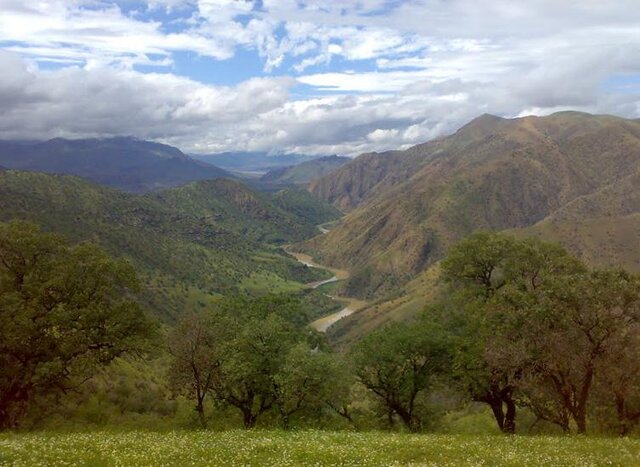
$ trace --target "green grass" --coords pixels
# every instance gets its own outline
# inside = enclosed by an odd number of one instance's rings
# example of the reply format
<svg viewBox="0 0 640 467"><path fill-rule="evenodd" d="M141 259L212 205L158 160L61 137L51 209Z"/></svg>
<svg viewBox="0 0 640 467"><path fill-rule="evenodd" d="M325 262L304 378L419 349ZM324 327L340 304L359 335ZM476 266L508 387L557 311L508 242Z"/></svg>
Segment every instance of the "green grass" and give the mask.
<svg viewBox="0 0 640 467"><path fill-rule="evenodd" d="M57 434L50 433L0 434L0 465L33 466L77 465L98 466L125 465L129 466L146 465L341 465L375 466L390 465L423 465L562 466L637 465L640 460L640 439L622 438L554 437L444 435L440 434L415 435L372 432L362 433L307 431L286 432L278 431L235 431L222 432L200 431L144 432L140 431L119 433L105 432Z"/></svg>

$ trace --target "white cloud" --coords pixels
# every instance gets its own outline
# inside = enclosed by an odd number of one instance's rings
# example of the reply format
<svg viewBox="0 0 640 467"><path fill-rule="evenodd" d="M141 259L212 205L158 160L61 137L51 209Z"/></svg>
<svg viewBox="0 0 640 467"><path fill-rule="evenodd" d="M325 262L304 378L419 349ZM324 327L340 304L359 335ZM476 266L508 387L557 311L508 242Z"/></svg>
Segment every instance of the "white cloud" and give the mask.
<svg viewBox="0 0 640 467"><path fill-rule="evenodd" d="M568 108L640 118L640 89L631 86L615 88L608 80L640 74L640 11L635 0L530 0L521 3L508 0L407 0L390 9L386 0L332 1L264 0L261 4L243 0L151 0L138 11L129 13L107 0L46 0L35 2L0 0L0 42L8 53L0 54L0 138L72 137L125 134L162 140L189 150L212 151L239 149L354 154L366 151L405 147L451 131L484 111L512 117L526 113L542 114ZM175 52L186 51L216 60L231 58L239 48L257 50L267 76L287 74L291 77L258 77L227 87L209 85L171 74ZM137 65L152 65L163 73L135 72ZM166 24L148 11L175 14ZM300 95L296 83L305 84L307 94ZM45 71L52 62L62 69Z"/></svg>

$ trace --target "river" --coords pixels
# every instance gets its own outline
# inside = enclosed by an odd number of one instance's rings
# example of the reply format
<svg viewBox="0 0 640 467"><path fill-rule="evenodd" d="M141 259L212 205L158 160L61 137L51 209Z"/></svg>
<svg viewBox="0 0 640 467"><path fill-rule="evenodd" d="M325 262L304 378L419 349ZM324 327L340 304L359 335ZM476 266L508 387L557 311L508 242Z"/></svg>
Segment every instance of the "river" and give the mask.
<svg viewBox="0 0 640 467"><path fill-rule="evenodd" d="M338 321L354 313L364 307L367 302L347 297L343 297L328 295L335 300L345 303L345 307L337 312L324 316L310 323L309 325L320 332L325 332L334 324ZM310 256L305 254L292 252L287 250L287 253L295 257L298 261L307 266L326 270L334 274L328 279L307 284L310 288L317 288L323 285L347 279L349 278L349 272L347 271L320 265L314 262Z"/></svg>

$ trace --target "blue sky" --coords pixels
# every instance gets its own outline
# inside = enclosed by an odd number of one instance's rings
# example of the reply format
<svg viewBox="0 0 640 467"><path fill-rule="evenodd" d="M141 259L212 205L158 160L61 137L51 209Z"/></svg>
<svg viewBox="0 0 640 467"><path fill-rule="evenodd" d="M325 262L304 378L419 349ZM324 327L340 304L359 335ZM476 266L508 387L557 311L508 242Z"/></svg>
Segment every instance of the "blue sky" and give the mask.
<svg viewBox="0 0 640 467"><path fill-rule="evenodd" d="M166 142L188 151L211 152L246 150L356 155L362 152L407 147L450 132L485 111L507 117L545 114L568 109L640 118L640 11L635 0L529 0L520 2L509 0L124 0L0 0L0 106L0 138L33 138L129 135Z"/></svg>

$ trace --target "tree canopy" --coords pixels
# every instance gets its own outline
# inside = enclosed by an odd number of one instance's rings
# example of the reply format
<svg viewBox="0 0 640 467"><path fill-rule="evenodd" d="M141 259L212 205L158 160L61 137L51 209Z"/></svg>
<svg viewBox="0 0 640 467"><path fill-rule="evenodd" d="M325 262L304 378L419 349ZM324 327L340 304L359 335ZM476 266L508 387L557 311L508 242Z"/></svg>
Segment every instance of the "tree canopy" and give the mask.
<svg viewBox="0 0 640 467"><path fill-rule="evenodd" d="M0 427L16 426L24 414L39 397L56 395L79 384L91 376L97 365L106 365L121 354L145 351L156 327L135 301L138 284L134 270L127 261L110 259L103 250L89 242L71 247L58 235L40 232L33 224L15 221L7 224L0 224Z"/></svg>

